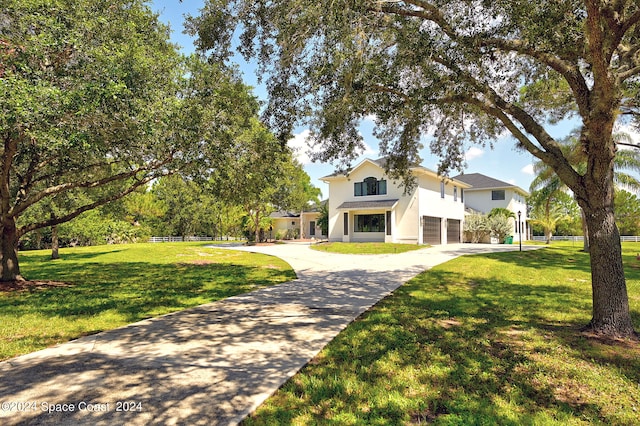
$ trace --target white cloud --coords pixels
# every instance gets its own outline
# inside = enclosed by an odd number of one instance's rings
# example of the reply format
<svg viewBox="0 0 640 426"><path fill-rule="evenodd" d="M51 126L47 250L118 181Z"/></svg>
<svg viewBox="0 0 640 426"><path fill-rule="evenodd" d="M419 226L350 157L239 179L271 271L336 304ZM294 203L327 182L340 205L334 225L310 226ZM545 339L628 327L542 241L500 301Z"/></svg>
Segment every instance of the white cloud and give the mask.
<svg viewBox="0 0 640 426"><path fill-rule="evenodd" d="M484 150L474 146L469 149L465 154L465 159L466 161L470 161L476 158L480 157L484 154Z"/></svg>
<svg viewBox="0 0 640 426"><path fill-rule="evenodd" d="M314 148L310 147L307 141L310 135L310 129L306 129L295 135L295 136L286 143L292 150L296 159L303 165L307 165L312 163L311 158L311 154L320 152L321 148L320 146ZM359 159L370 158L376 159L379 155L379 151L364 141L364 148L360 153Z"/></svg>
<svg viewBox="0 0 640 426"><path fill-rule="evenodd" d="M533 176L534 174L534 168L533 164L528 164L521 169L521 172L527 175L529 175Z"/></svg>
<svg viewBox="0 0 640 426"><path fill-rule="evenodd" d="M379 155L379 151L373 148L368 144L364 142L365 147L361 155L363 157L372 158L376 159Z"/></svg>
<svg viewBox="0 0 640 426"><path fill-rule="evenodd" d="M288 145L292 150L296 159L303 165L311 163L310 154L312 151L307 142L307 138L309 137L310 133L310 129L306 129L299 133L294 135L294 137L287 142Z"/></svg>

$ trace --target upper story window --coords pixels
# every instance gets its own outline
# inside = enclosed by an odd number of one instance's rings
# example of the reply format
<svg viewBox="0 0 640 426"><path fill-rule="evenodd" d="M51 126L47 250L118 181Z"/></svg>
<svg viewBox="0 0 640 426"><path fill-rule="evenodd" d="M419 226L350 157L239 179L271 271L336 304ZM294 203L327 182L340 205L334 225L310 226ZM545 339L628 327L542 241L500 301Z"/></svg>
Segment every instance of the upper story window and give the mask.
<svg viewBox="0 0 640 426"><path fill-rule="evenodd" d="M492 190L491 199L494 200L505 200L506 198L505 194L505 190Z"/></svg>
<svg viewBox="0 0 640 426"><path fill-rule="evenodd" d="M445 198L445 185L444 181L441 181L440 184L440 194L441 198Z"/></svg>
<svg viewBox="0 0 640 426"><path fill-rule="evenodd" d="M354 196L379 195L384 195L387 193L386 180L378 180L374 177L369 177L360 182L354 182Z"/></svg>
<svg viewBox="0 0 640 426"><path fill-rule="evenodd" d="M458 199L458 190L457 186L454 186L453 191L454 202L456 202Z"/></svg>

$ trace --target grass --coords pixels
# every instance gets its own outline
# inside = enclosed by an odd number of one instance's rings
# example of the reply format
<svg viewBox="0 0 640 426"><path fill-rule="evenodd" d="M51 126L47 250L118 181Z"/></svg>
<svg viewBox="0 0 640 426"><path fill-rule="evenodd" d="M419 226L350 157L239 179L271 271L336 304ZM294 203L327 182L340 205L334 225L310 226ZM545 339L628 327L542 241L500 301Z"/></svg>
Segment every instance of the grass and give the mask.
<svg viewBox="0 0 640 426"><path fill-rule="evenodd" d="M321 243L310 246L312 249L326 252L344 254L389 254L402 253L428 247L424 245L392 243L374 242L351 243L335 242L329 243Z"/></svg>
<svg viewBox="0 0 640 426"><path fill-rule="evenodd" d="M590 320L591 300L589 257L570 244L554 243L551 247L536 251L479 255L456 259L419 275L363 315L346 329L315 358L245 421L245 425L283 424L304 425L326 424L357 425L432 424L441 425L640 425L640 344L633 342L607 342L583 335L579 329ZM640 331L640 261L636 260L640 244L623 244L625 270L634 325Z"/></svg>
<svg viewBox="0 0 640 426"><path fill-rule="evenodd" d="M168 313L294 279L295 274L288 264L274 257L220 249L204 248L205 243L162 243L87 247L61 250L61 260L49 261L50 251L29 251L20 253L21 271L29 280L53 280L72 284L58 287L52 286L20 291L0 292L0 359L5 359L83 336L118 327L135 321Z"/></svg>

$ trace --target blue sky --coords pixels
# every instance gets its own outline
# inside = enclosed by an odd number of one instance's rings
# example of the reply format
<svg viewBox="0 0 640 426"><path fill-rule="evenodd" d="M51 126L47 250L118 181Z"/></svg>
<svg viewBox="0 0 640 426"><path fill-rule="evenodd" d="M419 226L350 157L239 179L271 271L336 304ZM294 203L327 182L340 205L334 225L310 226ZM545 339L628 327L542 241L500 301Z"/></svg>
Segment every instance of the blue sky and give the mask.
<svg viewBox="0 0 640 426"><path fill-rule="evenodd" d="M532 164L534 159L530 153L515 150L514 138L508 136L494 142L494 148L469 145L466 152L467 166L464 173L481 173L519 186L527 191L533 178ZM172 31L172 40L181 46L185 53L194 51L193 40L183 33L183 18L185 14L197 15L199 9L204 5L204 0L184 0L182 4L177 0L156 0L149 3L152 9L160 14L161 20L170 24ZM304 155L307 149L304 143L304 138L308 131L305 127L301 127L296 130L295 138L289 143L297 151L306 171L311 177L312 183L321 189L324 197L328 196L327 186L318 179L333 172L333 164L316 164L308 162L308 156ZM264 86L257 85L254 64L248 63L238 57L238 63L243 74L246 84L254 87L254 94L262 100L266 100L266 91ZM377 158L378 154L378 142L371 134L373 123L369 121L364 121L361 127L361 132L368 147L362 158L368 157ZM432 155L427 147L421 153L423 160L423 166L433 169L437 168L438 158ZM550 130L551 136L560 137L564 136L572 129L567 124L554 127Z"/></svg>

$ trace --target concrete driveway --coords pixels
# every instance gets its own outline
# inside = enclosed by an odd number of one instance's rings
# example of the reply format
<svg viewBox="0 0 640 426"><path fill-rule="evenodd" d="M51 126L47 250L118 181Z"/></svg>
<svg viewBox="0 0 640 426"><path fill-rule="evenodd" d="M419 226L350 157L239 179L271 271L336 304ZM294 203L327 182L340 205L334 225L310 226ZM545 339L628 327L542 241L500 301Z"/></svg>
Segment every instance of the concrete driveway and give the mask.
<svg viewBox="0 0 640 426"><path fill-rule="evenodd" d="M271 246L231 248L269 254L283 258L293 267L298 276L297 280L87 337L0 363L0 424L110 425L119 424L141 424L227 425L238 423L311 359L338 333L359 315L415 275L433 266L461 255L511 250L517 250L518 246L461 244L428 248L402 254L365 256L328 254L311 250L308 245L287 244Z"/></svg>

